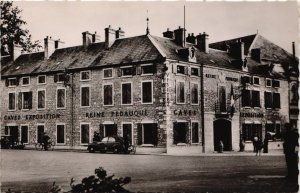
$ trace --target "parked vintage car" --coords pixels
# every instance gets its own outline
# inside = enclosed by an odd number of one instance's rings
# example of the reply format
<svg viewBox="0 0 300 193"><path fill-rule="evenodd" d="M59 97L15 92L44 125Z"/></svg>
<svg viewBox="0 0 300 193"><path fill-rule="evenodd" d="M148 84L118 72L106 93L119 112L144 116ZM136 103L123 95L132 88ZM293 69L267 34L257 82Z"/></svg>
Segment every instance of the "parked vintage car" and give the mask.
<svg viewBox="0 0 300 193"><path fill-rule="evenodd" d="M107 136L109 137L105 137L99 142L94 142L89 144L87 150L91 153L96 152L94 151L99 151L102 153L108 152L119 153L127 153L127 149L126 151L125 148L124 140L122 137L114 136Z"/></svg>
<svg viewBox="0 0 300 193"><path fill-rule="evenodd" d="M9 135L1 135L1 149L24 149L25 147L25 145L24 144L13 139L13 137Z"/></svg>

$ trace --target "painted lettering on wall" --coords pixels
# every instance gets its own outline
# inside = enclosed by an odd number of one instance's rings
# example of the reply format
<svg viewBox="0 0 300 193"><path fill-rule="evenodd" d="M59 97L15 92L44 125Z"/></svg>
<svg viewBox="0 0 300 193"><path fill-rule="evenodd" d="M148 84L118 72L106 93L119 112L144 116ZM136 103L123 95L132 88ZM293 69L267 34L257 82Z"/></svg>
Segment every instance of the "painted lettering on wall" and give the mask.
<svg viewBox="0 0 300 193"><path fill-rule="evenodd" d="M134 117L132 116L138 117L143 116L147 116L148 114L147 110L130 110L128 111L119 111L103 112L89 112L85 113L86 117L89 118L104 117L108 116L113 117Z"/></svg>
<svg viewBox="0 0 300 193"><path fill-rule="evenodd" d="M181 116L190 116L198 114L197 113L197 111L195 110L175 110L173 111L174 115Z"/></svg>
<svg viewBox="0 0 300 193"><path fill-rule="evenodd" d="M63 115L59 114L52 114L48 113L50 114L37 114L21 115L4 115L4 120L19 120L23 119L28 120L45 119L58 119Z"/></svg>

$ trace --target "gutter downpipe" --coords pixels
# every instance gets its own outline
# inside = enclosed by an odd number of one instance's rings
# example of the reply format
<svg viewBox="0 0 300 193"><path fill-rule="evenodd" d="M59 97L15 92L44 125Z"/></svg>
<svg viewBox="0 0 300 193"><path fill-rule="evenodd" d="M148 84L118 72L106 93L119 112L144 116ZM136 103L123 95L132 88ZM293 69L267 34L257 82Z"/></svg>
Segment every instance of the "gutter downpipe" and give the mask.
<svg viewBox="0 0 300 193"><path fill-rule="evenodd" d="M203 69L203 63L201 63L200 68L200 82L201 90L200 94L201 92L201 98L200 96L201 100L200 108L201 114L201 120L202 136L202 152L205 153L205 139L204 134L205 136L204 125L204 89L203 84L204 86L203 80L204 82L203 74L204 76Z"/></svg>
<svg viewBox="0 0 300 193"><path fill-rule="evenodd" d="M71 99L71 130L72 128L71 133L72 131L71 135L72 139L71 140L71 147L73 150L74 146L74 136L75 138L74 133L74 93L73 82L74 77L73 75L75 74L71 73L71 86L70 84L71 92L71 96L72 94Z"/></svg>

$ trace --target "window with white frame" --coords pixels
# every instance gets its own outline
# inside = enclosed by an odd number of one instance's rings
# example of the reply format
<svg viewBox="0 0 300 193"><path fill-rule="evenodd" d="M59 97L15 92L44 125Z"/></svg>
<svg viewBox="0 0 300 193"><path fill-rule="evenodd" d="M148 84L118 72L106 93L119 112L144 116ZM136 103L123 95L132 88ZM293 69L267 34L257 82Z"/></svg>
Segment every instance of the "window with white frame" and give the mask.
<svg viewBox="0 0 300 193"><path fill-rule="evenodd" d="M65 124L57 124L56 127L56 143L59 144L65 144Z"/></svg>
<svg viewBox="0 0 300 193"><path fill-rule="evenodd" d="M104 69L103 72L103 77L106 79L114 77L113 76L113 69L111 68L107 69Z"/></svg>
<svg viewBox="0 0 300 193"><path fill-rule="evenodd" d="M273 93L273 108L278 109L280 109L281 106L280 93Z"/></svg>
<svg viewBox="0 0 300 193"><path fill-rule="evenodd" d="M270 78L269 80L267 77L266 82L266 87L271 87L272 86L272 82Z"/></svg>
<svg viewBox="0 0 300 193"><path fill-rule="evenodd" d="M81 98L81 107L86 107L90 106L90 87L88 86L81 86L81 92L80 90Z"/></svg>
<svg viewBox="0 0 300 193"><path fill-rule="evenodd" d="M259 85L260 84L260 80L259 77L253 77L253 84L255 85Z"/></svg>
<svg viewBox="0 0 300 193"><path fill-rule="evenodd" d="M132 83L122 83L122 88L121 86L122 92L121 90L122 94L122 104L129 105L127 104L132 104Z"/></svg>
<svg viewBox="0 0 300 193"><path fill-rule="evenodd" d="M260 91L256 90L252 90L252 107L260 107Z"/></svg>
<svg viewBox="0 0 300 193"><path fill-rule="evenodd" d="M88 123L81 123L80 128L80 140L81 144L88 144L90 141L90 124Z"/></svg>
<svg viewBox="0 0 300 193"><path fill-rule="evenodd" d="M145 104L152 104L153 102L153 82L151 81L143 81L142 84L142 103Z"/></svg>
<svg viewBox="0 0 300 193"><path fill-rule="evenodd" d="M36 134L37 138L37 143L42 143L43 141L43 136L45 131L45 127L44 124L38 124L37 127L37 136Z"/></svg>
<svg viewBox="0 0 300 193"><path fill-rule="evenodd" d="M123 67L121 68L122 74L122 76L131 76L135 73L133 73L134 68L131 66L129 67Z"/></svg>
<svg viewBox="0 0 300 193"><path fill-rule="evenodd" d="M30 83L30 77L22 77L21 81L21 85L24 86L28 86Z"/></svg>
<svg viewBox="0 0 300 193"><path fill-rule="evenodd" d="M46 75L39 75L37 79L38 79L38 84L46 84Z"/></svg>
<svg viewBox="0 0 300 193"><path fill-rule="evenodd" d="M197 122L192 122L191 125L191 142L194 143L199 143L199 123Z"/></svg>
<svg viewBox="0 0 300 193"><path fill-rule="evenodd" d="M18 81L17 78L8 78L6 81L6 86L10 87L14 87L18 85Z"/></svg>
<svg viewBox="0 0 300 193"><path fill-rule="evenodd" d="M46 97L45 99L46 95L46 91L44 89L42 90L38 90L37 93L37 103L38 103L37 105L38 109L45 109L46 105Z"/></svg>
<svg viewBox="0 0 300 193"><path fill-rule="evenodd" d="M186 74L186 73L185 70L186 72L186 67L181 65L177 65L177 71L176 69L177 74Z"/></svg>
<svg viewBox="0 0 300 193"><path fill-rule="evenodd" d="M56 100L57 108L60 109L65 108L66 106L66 89L64 88L58 88L56 94Z"/></svg>
<svg viewBox="0 0 300 193"><path fill-rule="evenodd" d="M55 74L54 77L54 82L57 83L63 83L66 79L66 75L62 73L57 73L59 74Z"/></svg>
<svg viewBox="0 0 300 193"><path fill-rule="evenodd" d="M176 84L176 98L177 104L184 104L185 102L185 86L184 82L182 82L178 81Z"/></svg>
<svg viewBox="0 0 300 193"><path fill-rule="evenodd" d="M194 83L191 83L191 104L199 104L199 100L198 95L199 91L198 90L198 84Z"/></svg>
<svg viewBox="0 0 300 193"><path fill-rule="evenodd" d="M19 95L19 104L21 104L20 110L23 109L25 110L32 109L32 92L30 91L26 92L20 92Z"/></svg>
<svg viewBox="0 0 300 193"><path fill-rule="evenodd" d="M91 71L81 71L80 74L80 80L83 81L87 81L91 79L90 75L91 73Z"/></svg>
<svg viewBox="0 0 300 193"><path fill-rule="evenodd" d="M200 68L197 68L191 67L191 76L200 76L199 69Z"/></svg>
<svg viewBox="0 0 300 193"><path fill-rule="evenodd" d="M138 144L140 145L144 144L153 145L157 145L158 139L158 130L157 123L138 123L137 127L138 131L137 130L138 136Z"/></svg>
<svg viewBox="0 0 300 193"><path fill-rule="evenodd" d="M142 75L150 75L155 73L155 66L152 64L148 64L150 65L142 65L141 67L142 73L141 71Z"/></svg>
<svg viewBox="0 0 300 193"><path fill-rule="evenodd" d="M11 92L9 93L8 94L9 98L8 102L9 100L8 109L8 110L12 111L16 110L16 93L15 92Z"/></svg>
<svg viewBox="0 0 300 193"><path fill-rule="evenodd" d="M106 84L104 85L103 86L103 100L104 106L109 106L113 105L113 84Z"/></svg>
<svg viewBox="0 0 300 193"><path fill-rule="evenodd" d="M21 138L21 142L25 144L28 144L29 142L29 130L28 125L21 125L21 135L20 133Z"/></svg>

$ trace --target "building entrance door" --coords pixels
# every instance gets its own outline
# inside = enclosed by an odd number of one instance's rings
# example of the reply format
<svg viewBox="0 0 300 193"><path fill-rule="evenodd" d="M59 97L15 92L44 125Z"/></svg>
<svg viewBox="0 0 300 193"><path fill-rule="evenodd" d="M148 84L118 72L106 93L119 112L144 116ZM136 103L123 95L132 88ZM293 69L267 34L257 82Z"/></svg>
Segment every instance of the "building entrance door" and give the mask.
<svg viewBox="0 0 300 193"><path fill-rule="evenodd" d="M9 126L9 132L13 141L16 142L20 140L18 140L19 134L18 126Z"/></svg>
<svg viewBox="0 0 300 193"><path fill-rule="evenodd" d="M231 122L227 120L223 119L219 119L219 120L214 121L214 150L217 151L219 150L219 145L221 140L222 141L224 146L223 150L226 151L231 151L232 149L232 141L231 126Z"/></svg>

